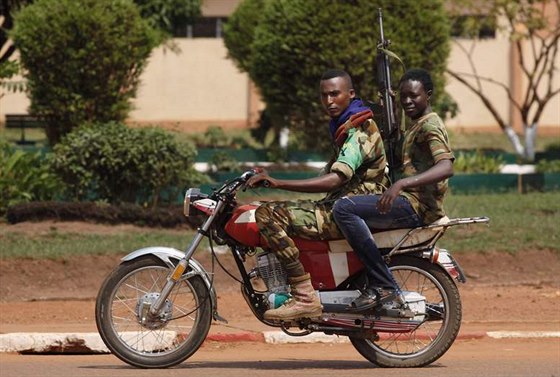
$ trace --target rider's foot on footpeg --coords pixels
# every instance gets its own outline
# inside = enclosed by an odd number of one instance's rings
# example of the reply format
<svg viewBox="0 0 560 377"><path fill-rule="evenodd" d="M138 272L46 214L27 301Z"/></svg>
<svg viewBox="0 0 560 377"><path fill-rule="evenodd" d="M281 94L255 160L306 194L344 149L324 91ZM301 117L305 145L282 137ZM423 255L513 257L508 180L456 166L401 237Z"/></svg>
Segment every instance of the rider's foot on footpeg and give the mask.
<svg viewBox="0 0 560 377"><path fill-rule="evenodd" d="M353 301L347 309L351 311L361 311L369 309L381 304L394 300L398 297L398 291L390 289L374 288L369 288L364 290L360 296Z"/></svg>

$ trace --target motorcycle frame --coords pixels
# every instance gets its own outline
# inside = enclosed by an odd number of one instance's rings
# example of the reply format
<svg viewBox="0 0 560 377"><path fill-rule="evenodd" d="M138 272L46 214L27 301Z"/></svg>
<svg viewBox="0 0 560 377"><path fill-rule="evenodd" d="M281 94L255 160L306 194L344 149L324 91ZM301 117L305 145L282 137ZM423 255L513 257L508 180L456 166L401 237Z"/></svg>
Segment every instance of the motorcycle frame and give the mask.
<svg viewBox="0 0 560 377"><path fill-rule="evenodd" d="M218 190L213 193L216 199L216 205L207 212L208 216L187 248L184 252L172 248L162 247L150 247L134 251L123 258L123 263L145 255L153 255L160 259L172 270L168 276L167 281L158 298L150 307L149 314L156 316L176 283L197 275L202 278L210 293L213 320L228 322L218 314L216 293L208 274L200 264L192 256L204 237L208 237L212 248L213 236L218 238L218 244L228 245L232 253L241 277L242 293L254 314L261 322L274 327L282 327L278 324L264 320L264 313L268 308L263 294L255 290L251 282L252 272L247 272L244 264L245 258L244 246L240 244L225 233L218 235L217 230L221 222L226 222L235 207L235 193L255 171L249 171L233 181L227 182ZM396 255L407 254L427 259L437 264L451 277L461 282L465 282L465 277L459 266L446 250L441 250L450 259L441 264L438 260L439 251L435 246L436 242L440 239L449 227L462 224L481 223L490 221L486 216L476 218L463 218L450 220L443 224L435 224L410 229L391 250L383 254L387 260ZM413 247L402 247L415 233L427 229L436 231L435 235L429 240ZM451 273L455 269L458 274Z"/></svg>

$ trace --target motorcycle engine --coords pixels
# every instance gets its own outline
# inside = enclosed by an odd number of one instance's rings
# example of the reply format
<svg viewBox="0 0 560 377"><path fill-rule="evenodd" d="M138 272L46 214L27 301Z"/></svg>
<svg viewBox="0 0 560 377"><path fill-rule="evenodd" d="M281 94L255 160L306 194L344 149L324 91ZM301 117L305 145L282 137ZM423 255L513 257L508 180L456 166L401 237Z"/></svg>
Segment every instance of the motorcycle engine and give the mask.
<svg viewBox="0 0 560 377"><path fill-rule="evenodd" d="M272 309L280 306L285 301L289 298L289 289L287 273L283 266L281 265L276 256L272 253L263 253L258 255L256 259L258 276L263 280L268 290L269 304Z"/></svg>

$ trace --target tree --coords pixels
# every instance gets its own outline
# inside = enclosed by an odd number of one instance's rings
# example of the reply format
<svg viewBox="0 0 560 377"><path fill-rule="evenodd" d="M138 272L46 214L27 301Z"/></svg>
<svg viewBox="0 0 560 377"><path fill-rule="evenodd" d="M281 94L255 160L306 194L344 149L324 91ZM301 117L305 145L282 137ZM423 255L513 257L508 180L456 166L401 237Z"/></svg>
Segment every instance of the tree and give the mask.
<svg viewBox="0 0 560 377"><path fill-rule="evenodd" d="M228 57L232 59L239 68L243 71L250 73L251 51L251 45L254 39L254 35L256 27L262 18L264 5L266 0L244 0L238 6L234 12L229 18L227 22L224 26L224 43L228 51Z"/></svg>
<svg viewBox="0 0 560 377"><path fill-rule="evenodd" d="M485 3L486 17L480 20L471 19L470 27L465 28L466 33L477 36L480 29L490 22L492 27L507 33L517 56L517 63L527 84L520 99L515 96L514 88L490 77L485 77L477 72L477 68L472 56L478 38L473 38L473 45L468 48L456 41L469 61L471 72L459 72L447 69L448 74L463 84L479 97L511 142L517 155L524 160L533 161L535 156L535 142L539 121L545 108L554 96L560 93L560 87L553 86L559 75L559 69L556 65L559 51L560 27L558 16L560 12L560 0L493 0ZM524 146L520 138L513 129L512 124L501 116L493 100L484 90L483 82L490 83L502 87L510 103L521 118L525 140ZM456 4L462 12L466 10L472 14L480 13L479 4L466 0L457 0Z"/></svg>
<svg viewBox="0 0 560 377"><path fill-rule="evenodd" d="M166 32L171 32L175 26L193 22L196 17L200 15L201 0L134 0L135 4L139 7L142 17L146 18L156 27ZM8 33L13 27L13 14L23 7L31 3L34 0L0 0L0 66L9 59L16 49L9 38Z"/></svg>
<svg viewBox="0 0 560 377"><path fill-rule="evenodd" d="M192 24L196 18L200 15L201 0L134 0L140 10L142 17L149 20L153 26L165 32L170 33L179 25Z"/></svg>
<svg viewBox="0 0 560 377"><path fill-rule="evenodd" d="M151 51L160 41L159 36L140 15L137 7L131 1L95 0L39 0L21 10L15 17L14 28L11 34L20 53L20 58L25 70L24 74L31 100L30 113L43 119L46 124L46 133L50 144L54 145L67 133L82 123L93 122L124 121L131 107L130 101L135 95L140 77Z"/></svg>
<svg viewBox="0 0 560 377"><path fill-rule="evenodd" d="M12 56L16 49L8 36L8 31L13 28L13 13L30 2L27 0L0 0L0 68L5 65L10 57ZM1 73L3 71L0 71L0 78L3 77Z"/></svg>
<svg viewBox="0 0 560 377"><path fill-rule="evenodd" d="M340 1L329 1L328 6L322 0L263 0L264 4L259 12L249 11L240 6L231 18L238 25L255 25L253 30L249 27L245 28L246 36L242 36L243 28L226 28L226 40L235 38L230 33L237 33L236 40L249 40L253 34L249 53L243 52L241 43L227 45L231 56L238 60L238 65L248 72L260 90L275 127L289 126L291 130L300 134L305 146L315 149L329 145L328 131L322 124L326 120L318 99L318 79L325 70L331 68L343 68L352 75L358 93L364 100L373 100L377 92L376 69L375 64L376 46L379 39L378 20L378 8L383 5L385 34L393 43L391 49L403 59L408 67L422 67L431 71L434 77L436 98L441 104L444 94L444 71L449 50L449 23L441 1L423 0L406 0L395 2L364 0ZM394 86L403 72L393 64ZM239 12L244 12L247 19L238 20ZM248 0L256 5L256 0Z"/></svg>
<svg viewBox="0 0 560 377"><path fill-rule="evenodd" d="M7 80L11 78L19 72L19 62L10 59L16 50L16 48L8 36L8 32L13 28L13 13L30 2L26 0L0 0L0 86L13 91L24 91L24 86L22 82L8 82ZM4 93L0 94L0 99L5 95Z"/></svg>
<svg viewBox="0 0 560 377"><path fill-rule="evenodd" d="M180 25L191 23L200 15L200 0L134 0L135 4L139 7L142 17L148 20L152 26L162 32L161 41L165 40L166 36L170 35L174 28ZM18 61L9 59L17 49L7 34L13 29L13 14L25 6L31 4L34 0L0 0L0 86L6 87L8 91L25 91L25 81L7 81L20 71L20 66Z"/></svg>

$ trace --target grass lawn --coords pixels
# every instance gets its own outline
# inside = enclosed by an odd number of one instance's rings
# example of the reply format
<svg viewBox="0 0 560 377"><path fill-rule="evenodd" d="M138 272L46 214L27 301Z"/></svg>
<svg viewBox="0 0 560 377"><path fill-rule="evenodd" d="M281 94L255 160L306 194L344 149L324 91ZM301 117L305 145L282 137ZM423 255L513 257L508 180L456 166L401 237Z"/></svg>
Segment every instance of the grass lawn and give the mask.
<svg viewBox="0 0 560 377"><path fill-rule="evenodd" d="M471 132L473 133L458 132L448 129L449 133L450 143L454 150L469 149L477 149L500 150L509 153L514 153L514 149L511 143L504 133L498 131L490 133L486 132ZM536 142L536 151L543 151L553 145L558 145L558 139L553 137L545 136L538 136ZM522 136L520 140L524 140Z"/></svg>
<svg viewBox="0 0 560 377"><path fill-rule="evenodd" d="M555 251L560 255L560 192L551 192L547 193L533 193L521 195L516 193L473 195L450 195L446 202L445 207L449 217L464 217L487 216L491 219L488 227L482 224L452 228L439 243L441 247L446 247L455 252L472 251L502 251L513 253L524 250L547 249Z"/></svg>
<svg viewBox="0 0 560 377"><path fill-rule="evenodd" d="M125 233L105 235L97 234L60 233L55 230L47 234L34 237L22 236L16 233L12 233L1 237L2 247L0 254L1 259L11 258L50 259L63 259L68 257L89 254L93 255L112 254L120 254L124 255L131 251L149 246L166 246L183 249L194 234L194 231L186 231L185 234L171 233L161 230L147 228L145 233Z"/></svg>
<svg viewBox="0 0 560 377"><path fill-rule="evenodd" d="M516 193L475 195L451 195L446 202L446 210L450 217L488 216L491 220L489 226L481 224L451 228L438 244L454 253L496 251L514 253L526 250L550 249L560 254L560 192L552 193L536 193L521 195ZM118 254L123 255L133 250L147 246L170 246L183 251L195 232L191 231L179 232L160 229L146 228L146 232L126 232L103 235L95 234L61 233L54 229L49 233L30 237L15 233L5 232L0 235L0 258L63 259L67 257L88 254ZM260 199L244 193L243 202ZM281 199L282 195L271 195L266 198ZM284 198L294 199L296 194L290 194ZM207 248L207 242L200 247ZM314 198L310 194L306 198Z"/></svg>

